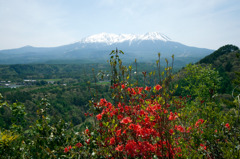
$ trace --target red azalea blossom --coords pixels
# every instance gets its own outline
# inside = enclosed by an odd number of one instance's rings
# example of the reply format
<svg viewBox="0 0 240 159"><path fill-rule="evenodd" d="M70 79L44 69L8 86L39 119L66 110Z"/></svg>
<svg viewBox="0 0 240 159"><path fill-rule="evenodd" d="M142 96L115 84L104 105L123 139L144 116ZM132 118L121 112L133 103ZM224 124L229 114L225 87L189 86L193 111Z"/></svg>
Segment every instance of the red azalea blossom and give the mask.
<svg viewBox="0 0 240 159"><path fill-rule="evenodd" d="M187 133L190 133L190 130L193 128L191 126L187 128Z"/></svg>
<svg viewBox="0 0 240 159"><path fill-rule="evenodd" d="M197 126L198 128L199 124L203 124L204 122L204 120L203 119L199 119L195 124L196 128Z"/></svg>
<svg viewBox="0 0 240 159"><path fill-rule="evenodd" d="M170 121L176 119L178 117L176 112L174 115L171 111L170 113L169 119Z"/></svg>
<svg viewBox="0 0 240 159"><path fill-rule="evenodd" d="M64 149L64 153L67 153L70 149L71 151L72 146L71 145L65 148Z"/></svg>
<svg viewBox="0 0 240 159"><path fill-rule="evenodd" d="M206 146L202 144L200 144L201 147L205 150L206 150Z"/></svg>
<svg viewBox="0 0 240 159"><path fill-rule="evenodd" d="M119 145L114 149L117 151L123 151L123 147L124 149L123 145Z"/></svg>
<svg viewBox="0 0 240 159"><path fill-rule="evenodd" d="M127 100L118 101L112 104L104 99L97 103L97 106L102 108L100 114L96 115L97 119L109 123L108 125L102 124L102 121L98 121L100 126L98 132L105 137L96 141L98 146L103 148L107 147L111 147L111 152L113 149L113 155L126 156L134 158L150 158L154 155L158 158L176 158L181 156L182 151L180 142L183 138L178 134L184 133L188 137L187 135L191 136L196 129L198 133L204 130L204 119L199 119L192 124L180 125L177 121L175 122L179 112L178 109L182 108L187 100L187 98L183 97L177 100L173 101L175 103L166 102L164 103L159 99L164 97L164 94L158 93L157 91L161 90L163 86L157 85L153 87L155 91L149 94L151 87L145 87L145 92L143 87L134 87L136 88L128 87L123 84L119 84L117 88L121 89L118 97L121 97L123 92L127 96ZM193 146L202 151L207 150L207 148L204 144ZM191 145L186 144L186 149L190 149ZM90 144L90 139L88 139L85 143ZM166 137L170 135L171 141ZM173 108L176 104L177 109L173 109ZM192 137L188 140L192 142ZM201 126L202 129L197 128ZM158 129L162 127L165 129ZM104 118L101 117L105 114Z"/></svg>
<svg viewBox="0 0 240 159"><path fill-rule="evenodd" d="M87 139L85 142L88 144L90 144L90 139Z"/></svg>
<svg viewBox="0 0 240 159"><path fill-rule="evenodd" d="M118 87L119 84L114 84L113 88L114 86L114 88Z"/></svg>
<svg viewBox="0 0 240 159"><path fill-rule="evenodd" d="M150 91L151 89L151 87L147 87L146 85L145 89L146 91Z"/></svg>
<svg viewBox="0 0 240 159"><path fill-rule="evenodd" d="M122 116L121 114L117 116L118 120L121 120L123 118L123 114Z"/></svg>
<svg viewBox="0 0 240 159"><path fill-rule="evenodd" d="M135 90L134 89L133 87L132 89L132 93L130 94L135 95L137 94Z"/></svg>
<svg viewBox="0 0 240 159"><path fill-rule="evenodd" d="M102 114L97 114L99 115L96 115L97 120L101 120L102 118Z"/></svg>
<svg viewBox="0 0 240 159"><path fill-rule="evenodd" d="M230 127L229 123L226 123L225 126L227 129L230 129Z"/></svg>
<svg viewBox="0 0 240 159"><path fill-rule="evenodd" d="M138 90L138 94L142 94L141 93L143 89L143 87L139 87Z"/></svg>
<svg viewBox="0 0 240 159"><path fill-rule="evenodd" d="M89 129L86 129L85 132L87 134L89 134Z"/></svg>
<svg viewBox="0 0 240 159"><path fill-rule="evenodd" d="M115 138L113 136L110 140L110 145L113 145L115 142Z"/></svg>
<svg viewBox="0 0 240 159"><path fill-rule="evenodd" d="M81 143L77 143L75 146L79 148L83 146Z"/></svg>
<svg viewBox="0 0 240 159"><path fill-rule="evenodd" d="M163 87L161 86L159 84L155 86L155 88L157 91L161 89Z"/></svg>
<svg viewBox="0 0 240 159"><path fill-rule="evenodd" d="M67 147L65 148L64 149L64 153L67 153L69 151Z"/></svg>
<svg viewBox="0 0 240 159"><path fill-rule="evenodd" d="M180 125L176 127L177 126L175 126L178 131L183 132L186 130Z"/></svg>
<svg viewBox="0 0 240 159"><path fill-rule="evenodd" d="M126 117L122 119L120 123L122 123L127 124L132 122L131 118L130 117Z"/></svg>
<svg viewBox="0 0 240 159"><path fill-rule="evenodd" d="M120 136L121 134L121 129L120 129L116 131L116 136Z"/></svg>
<svg viewBox="0 0 240 159"><path fill-rule="evenodd" d="M170 121L174 119L175 118L171 115L170 114L169 119Z"/></svg>

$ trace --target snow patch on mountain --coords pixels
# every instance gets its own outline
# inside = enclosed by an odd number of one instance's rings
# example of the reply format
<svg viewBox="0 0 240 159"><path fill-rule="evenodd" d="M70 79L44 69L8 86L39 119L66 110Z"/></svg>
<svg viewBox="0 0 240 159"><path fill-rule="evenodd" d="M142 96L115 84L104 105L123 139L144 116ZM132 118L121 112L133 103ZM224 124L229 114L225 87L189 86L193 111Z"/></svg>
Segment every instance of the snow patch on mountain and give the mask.
<svg viewBox="0 0 240 159"><path fill-rule="evenodd" d="M103 33L93 35L85 38L80 41L82 43L106 43L109 45L113 44L114 43L121 43L127 41L129 41L129 45L130 45L132 41L137 40L141 40L139 41L146 40L153 40L151 41L159 40L166 41L170 41L172 40L165 35L157 32L150 32L143 35L127 34L119 34Z"/></svg>

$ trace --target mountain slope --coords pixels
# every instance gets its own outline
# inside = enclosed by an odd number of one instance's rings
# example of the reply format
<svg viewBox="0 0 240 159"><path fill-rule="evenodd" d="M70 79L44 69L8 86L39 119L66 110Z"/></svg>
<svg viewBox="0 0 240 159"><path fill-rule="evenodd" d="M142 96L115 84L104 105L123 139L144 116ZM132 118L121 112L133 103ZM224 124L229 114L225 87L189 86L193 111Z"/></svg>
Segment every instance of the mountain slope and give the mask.
<svg viewBox="0 0 240 159"><path fill-rule="evenodd" d="M219 49L215 51L211 54L205 57L195 64L200 64L200 67L204 67L202 68L209 67L214 68L219 74L221 78L221 84L218 93L223 94L231 94L233 90L234 86L234 81L237 77L236 72L240 72L240 58L236 56L240 56L240 51L237 46L231 45L226 45L219 48ZM180 87L186 83L182 82L183 80L186 76L185 71L187 70L184 68L182 68L175 77L175 81L179 81L179 85ZM179 88L178 91L180 90ZM180 93L179 91L178 94Z"/></svg>
<svg viewBox="0 0 240 159"><path fill-rule="evenodd" d="M219 48L219 49L215 51L211 54L205 57L198 62L201 63L210 63L208 64L214 63L217 58L225 54L227 54L238 50L240 49L236 46L232 45L226 45Z"/></svg>
<svg viewBox="0 0 240 159"><path fill-rule="evenodd" d="M230 80L233 81L236 77L235 71L236 72L240 72L240 58L237 57L240 52L239 48L237 46L231 45L225 45L217 50L213 53L207 56L198 62L201 64L210 64L219 71L220 75L222 73L226 73Z"/></svg>
<svg viewBox="0 0 240 159"><path fill-rule="evenodd" d="M72 44L56 47L46 48L26 46L18 49L2 50L0 52L1 59L0 60L0 64L39 63L48 63L49 60L52 63L65 60L68 61L77 59L92 62L105 62L109 57L109 53L113 50L117 48L123 50L125 54L124 59L125 61L132 62L136 58L141 62L151 62L155 61L158 52L160 52L163 58L169 58L173 53L176 58L176 64L182 66L190 62L196 62L205 56L213 52L213 50L186 46L180 43L170 40L166 35L154 32L142 35L126 34L120 34L120 35L104 33L93 35L85 38L78 42Z"/></svg>

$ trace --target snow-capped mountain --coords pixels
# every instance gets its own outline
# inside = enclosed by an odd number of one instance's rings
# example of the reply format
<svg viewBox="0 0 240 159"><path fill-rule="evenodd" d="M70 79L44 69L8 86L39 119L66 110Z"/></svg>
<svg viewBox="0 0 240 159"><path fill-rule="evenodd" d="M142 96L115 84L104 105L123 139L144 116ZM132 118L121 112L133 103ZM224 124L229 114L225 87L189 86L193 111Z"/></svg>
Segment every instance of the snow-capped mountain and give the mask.
<svg viewBox="0 0 240 159"><path fill-rule="evenodd" d="M150 32L148 33L143 35L127 34L122 34L116 35L118 34L104 33L96 34L85 38L81 40L81 43L105 43L109 45L111 45L115 43L121 43L127 41L130 43L135 40L153 40L151 41L158 40L166 41L170 41L172 40L165 35L157 32Z"/></svg>
<svg viewBox="0 0 240 159"><path fill-rule="evenodd" d="M165 35L157 32L151 32L143 35L127 34L116 34L102 33L94 35L84 38L78 42L71 44L55 47L45 48L28 46L16 49L4 50L0 50L0 64L8 64L31 63L45 63L49 61L54 61L79 60L93 62L105 62L109 57L109 53L117 48L121 50L125 53L124 60L129 62L134 61L135 58L142 62L154 62L156 59L158 51L159 53L160 51L162 59L166 58L170 58L172 54L174 54L176 63L182 63L178 65L183 66L188 63L197 61L209 54L213 52L214 50L192 47L187 46L178 42L173 41Z"/></svg>

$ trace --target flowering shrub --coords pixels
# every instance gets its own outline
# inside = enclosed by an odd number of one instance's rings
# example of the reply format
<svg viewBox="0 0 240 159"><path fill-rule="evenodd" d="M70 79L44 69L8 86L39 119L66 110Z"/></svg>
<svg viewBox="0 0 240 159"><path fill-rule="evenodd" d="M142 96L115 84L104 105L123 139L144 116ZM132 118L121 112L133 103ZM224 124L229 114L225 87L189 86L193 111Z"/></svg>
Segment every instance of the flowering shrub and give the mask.
<svg viewBox="0 0 240 159"><path fill-rule="evenodd" d="M222 110L220 103L217 98L214 98L214 91L210 91L215 85L218 80L211 81L209 86L205 84L203 90L201 82L201 86L194 83L198 77L197 72L193 70L187 73L194 73L187 80L191 85L191 89L185 88L194 94L183 96L174 96L174 92L177 90L178 86L171 83L173 78L172 73L172 67L167 67L164 72L160 73L160 54L157 62L158 74L159 80L152 80L151 76L157 73L149 73L150 80L148 81L149 85L145 87L147 73L142 71L144 84L140 85L138 81L137 64L136 65L136 75L135 80L131 72L132 66L127 67L123 66L118 54L123 52L117 50L112 52L110 61L112 74L111 85L112 100L107 100L104 98L98 99L96 94L90 101L91 113L84 114L93 118L93 126L85 129L83 132L76 132L69 128L69 125L61 121L54 125L50 125L50 119L47 114L48 101L43 100L38 113L39 118L30 129L24 132L20 124L23 121L18 119L24 115L23 107L11 106L20 110L14 112L12 132L10 131L10 135L6 135L7 131L0 132L0 155L4 158L16 158L20 156L23 158L85 158L213 158L239 158L240 150L239 108L233 109L226 111ZM213 76L217 74L213 70L199 68L206 73L210 71ZM240 104L239 95L235 102L238 107ZM0 106L4 105L0 101ZM209 80L204 77L203 80Z"/></svg>

